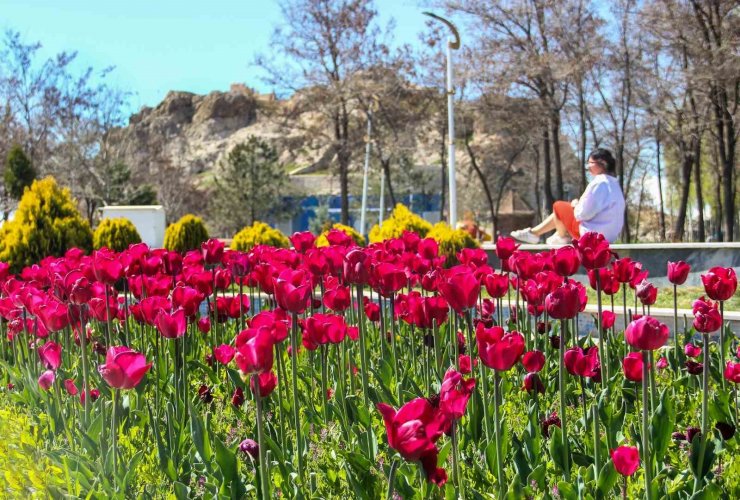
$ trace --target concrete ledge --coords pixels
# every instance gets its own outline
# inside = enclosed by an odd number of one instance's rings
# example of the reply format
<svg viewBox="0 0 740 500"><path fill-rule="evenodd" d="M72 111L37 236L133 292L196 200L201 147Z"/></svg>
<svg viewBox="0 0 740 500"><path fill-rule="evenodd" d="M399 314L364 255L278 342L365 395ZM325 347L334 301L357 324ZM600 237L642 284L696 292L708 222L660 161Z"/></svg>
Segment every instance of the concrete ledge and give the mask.
<svg viewBox="0 0 740 500"><path fill-rule="evenodd" d="M740 271L740 242L728 242L726 243L677 243L647 244L614 244L610 247L620 258L628 257L643 264L643 268L648 270L651 281L660 286L664 285L668 281L653 278L665 278L667 274L667 262L683 260L691 266L692 270L687 284L694 286L701 285L699 275L714 266L734 267L736 271ZM495 244L487 243L481 246L488 253L490 265L497 267L500 265L495 253ZM531 252L541 252L556 248L555 246L522 244L519 249Z"/></svg>

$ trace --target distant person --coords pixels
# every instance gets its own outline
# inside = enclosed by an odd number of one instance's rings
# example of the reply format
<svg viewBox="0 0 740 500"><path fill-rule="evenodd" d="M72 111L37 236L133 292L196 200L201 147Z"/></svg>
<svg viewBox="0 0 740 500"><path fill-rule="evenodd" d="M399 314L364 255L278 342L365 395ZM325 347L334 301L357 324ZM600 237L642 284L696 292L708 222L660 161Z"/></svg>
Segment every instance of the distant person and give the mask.
<svg viewBox="0 0 740 500"><path fill-rule="evenodd" d="M625 200L616 176L616 162L609 150L598 148L591 152L588 158L587 168L593 178L580 198L570 201L556 201L553 205L553 212L535 227L512 231L511 236L520 241L533 244L539 243L541 236L554 229L556 233L546 239L548 245L564 245L570 243L572 239L591 231L602 233L609 242L614 242L620 234L623 226L624 218Z"/></svg>

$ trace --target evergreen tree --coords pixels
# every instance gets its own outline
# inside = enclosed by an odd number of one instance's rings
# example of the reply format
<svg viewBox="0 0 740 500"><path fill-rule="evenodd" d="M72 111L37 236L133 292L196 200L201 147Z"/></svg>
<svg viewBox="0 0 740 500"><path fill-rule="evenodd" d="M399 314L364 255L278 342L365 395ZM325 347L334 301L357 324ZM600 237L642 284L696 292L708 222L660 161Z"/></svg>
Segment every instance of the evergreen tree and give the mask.
<svg viewBox="0 0 740 500"><path fill-rule="evenodd" d="M270 144L252 135L246 142L236 145L222 161L216 172L214 180L215 187L211 200L214 223L226 234L232 234L246 226L250 226L256 221L262 221L267 218L274 219L290 216L292 210L284 200L288 193L288 177L276 151Z"/></svg>
<svg viewBox="0 0 740 500"><path fill-rule="evenodd" d="M25 188L31 185L36 178L36 172L33 167L30 160L19 144L15 144L10 150L7 156L5 164L4 178L6 193L15 200L19 200L23 194Z"/></svg>

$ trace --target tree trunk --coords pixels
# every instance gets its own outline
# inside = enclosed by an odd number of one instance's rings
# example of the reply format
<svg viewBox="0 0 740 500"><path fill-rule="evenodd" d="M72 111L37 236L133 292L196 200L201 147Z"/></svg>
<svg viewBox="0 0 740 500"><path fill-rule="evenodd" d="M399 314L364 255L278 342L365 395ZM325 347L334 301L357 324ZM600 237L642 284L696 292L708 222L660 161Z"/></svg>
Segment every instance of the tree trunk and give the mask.
<svg viewBox="0 0 740 500"><path fill-rule="evenodd" d="M723 230L724 236L724 241L733 241L734 237L735 213L735 182L734 184L736 142L735 129L732 116L728 110L728 98L725 89L715 84L713 91L713 110L715 117L715 125L720 159L722 166L722 203L724 210Z"/></svg>
<svg viewBox="0 0 740 500"><path fill-rule="evenodd" d="M551 142L552 144L555 167L557 196L559 200L564 200L564 187L562 169L562 163L560 147L560 116L559 111L553 111L551 115Z"/></svg>
<svg viewBox="0 0 740 500"><path fill-rule="evenodd" d="M381 165L383 169L389 196L390 196L391 202L392 207L395 207L397 203L395 195L392 184L391 175L390 162L390 158L386 160L381 159Z"/></svg>
<svg viewBox="0 0 740 500"><path fill-rule="evenodd" d="M545 199L548 213L552 211L552 207L555 200L553 196L551 184L551 166L550 143L548 128L544 127L543 130L543 134L542 138L543 142L543 158L544 180L544 187Z"/></svg>
<svg viewBox="0 0 740 500"><path fill-rule="evenodd" d="M714 241L723 241L722 223L723 219L722 186L722 167L719 162L718 147L713 147L713 160L715 177L716 179L714 185L715 190L714 195L715 206L713 210L713 217Z"/></svg>
<svg viewBox="0 0 740 500"><path fill-rule="evenodd" d="M704 204L701 179L701 139L694 139L694 151L693 156L695 189L696 195L698 219L697 222L697 233L698 241L703 242L705 241Z"/></svg>
<svg viewBox="0 0 740 500"><path fill-rule="evenodd" d="M693 163L693 159L685 153L682 158L681 167L681 189L678 213L675 220L673 239L674 242L681 242L684 238L684 227L686 220L691 177L691 172Z"/></svg>
<svg viewBox="0 0 740 500"><path fill-rule="evenodd" d="M656 143L656 154L657 176L659 198L660 220L660 241L663 242L666 240L666 224L665 217L664 200L662 187L661 168L661 151L660 128L660 122L658 122L656 129L655 141Z"/></svg>
<svg viewBox="0 0 740 500"><path fill-rule="evenodd" d="M466 135L465 144L466 150L471 161L471 165L479 179L483 188L489 207L492 222L494 226L492 230L494 235L497 227L497 211L495 210L493 198L485 176L478 164L475 153L472 149L469 138Z"/></svg>
<svg viewBox="0 0 740 500"><path fill-rule="evenodd" d="M581 193L585 191L587 185L586 178L586 148L587 132L586 111L583 82L579 77L578 86L579 123L580 129L580 154L579 158L580 162L580 191Z"/></svg>

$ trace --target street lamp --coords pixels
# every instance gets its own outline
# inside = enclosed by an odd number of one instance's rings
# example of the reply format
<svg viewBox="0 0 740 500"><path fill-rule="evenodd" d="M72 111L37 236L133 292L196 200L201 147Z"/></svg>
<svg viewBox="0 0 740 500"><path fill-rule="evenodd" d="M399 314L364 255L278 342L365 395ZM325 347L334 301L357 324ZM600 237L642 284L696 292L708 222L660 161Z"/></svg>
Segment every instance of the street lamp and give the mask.
<svg viewBox="0 0 740 500"><path fill-rule="evenodd" d="M455 136L454 127L454 98L455 90L453 85L452 54L452 50L458 50L460 47L460 37L457 29L452 22L442 17L430 12L422 12L426 15L443 23L450 29L452 36L448 40L446 54L447 63L446 72L446 86L448 106L448 135L449 139L448 148L448 180L449 202L449 224L451 228L455 228L457 221L457 206L455 166L455 151L454 140Z"/></svg>
<svg viewBox="0 0 740 500"><path fill-rule="evenodd" d="M369 107L367 113L367 124L366 145L364 166L361 211L360 228L360 232L363 236L366 235L366 215L368 191L368 173L372 139L371 140L372 128L372 116L373 110L377 105L378 100L377 96L373 95L373 101Z"/></svg>

